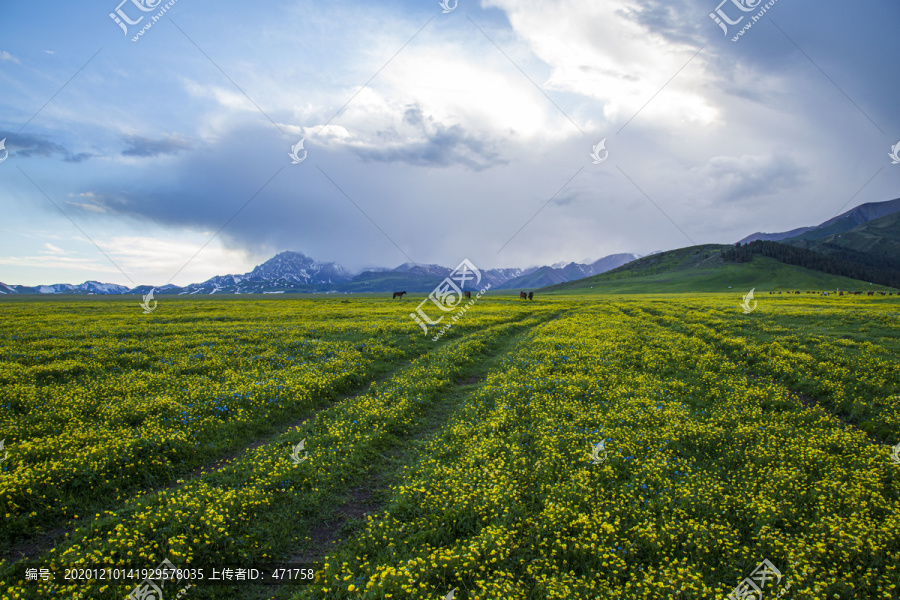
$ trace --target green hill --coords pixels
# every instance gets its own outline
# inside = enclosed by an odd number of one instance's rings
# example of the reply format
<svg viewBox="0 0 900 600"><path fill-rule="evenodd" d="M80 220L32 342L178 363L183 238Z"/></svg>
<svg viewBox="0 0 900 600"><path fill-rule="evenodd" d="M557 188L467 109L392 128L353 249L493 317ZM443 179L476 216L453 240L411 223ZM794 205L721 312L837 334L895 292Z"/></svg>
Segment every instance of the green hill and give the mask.
<svg viewBox="0 0 900 600"><path fill-rule="evenodd" d="M758 292L800 290L872 290L890 289L848 278L783 263L768 257L756 255L746 263L724 262L720 254L734 246L709 244L678 249L641 258L609 272L571 282L546 287L538 291L544 293L633 293L637 294L658 293L685 293L724 292L756 288Z"/></svg>
<svg viewBox="0 0 900 600"><path fill-rule="evenodd" d="M838 248L853 250L891 259L897 259L900 255L900 213L894 213L856 226L848 230L832 232L827 235L820 235L813 239L805 235L784 239L781 243L803 248L831 255Z"/></svg>

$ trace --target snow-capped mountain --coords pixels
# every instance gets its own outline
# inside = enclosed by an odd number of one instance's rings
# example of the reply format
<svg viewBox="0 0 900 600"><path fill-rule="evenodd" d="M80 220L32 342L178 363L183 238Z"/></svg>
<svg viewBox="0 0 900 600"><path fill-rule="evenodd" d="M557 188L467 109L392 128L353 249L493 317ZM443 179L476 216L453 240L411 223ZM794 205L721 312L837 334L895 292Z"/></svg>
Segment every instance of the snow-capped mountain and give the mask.
<svg viewBox="0 0 900 600"><path fill-rule="evenodd" d="M284 251L258 266L248 273L215 276L203 282L180 287L169 284L157 287L141 285L131 289L124 286L89 281L79 285L59 284L32 287L0 284L0 294L126 294L145 295L153 288L155 295L234 294L253 294L287 292L381 292L403 290L413 293L430 291L452 272L452 268L434 264L405 263L393 269L375 268L366 270L354 276L345 267L333 262L321 263L298 252ZM494 288L535 288L554 283L566 282L611 270L639 256L634 254L618 254L603 258L590 264L570 263L556 263L561 266L536 266L525 269L507 268L481 270L482 278L478 286L489 284ZM473 281L470 291L476 289Z"/></svg>
<svg viewBox="0 0 900 600"><path fill-rule="evenodd" d="M79 285L67 284L59 284L32 286L10 285L0 283L0 293L9 294L101 294L105 295L112 294L123 294L128 292L130 288L116 284L103 283L95 281L87 281Z"/></svg>
<svg viewBox="0 0 900 600"><path fill-rule="evenodd" d="M258 266L243 277L253 282L282 280L300 284L319 283L342 283L352 279L352 274L342 266L334 262L320 263L298 252L285 251L278 254L264 263Z"/></svg>
<svg viewBox="0 0 900 600"><path fill-rule="evenodd" d="M427 264L417 265L411 262L407 262L391 270L394 272L418 274L418 275L446 277L453 269L435 264Z"/></svg>
<svg viewBox="0 0 900 600"><path fill-rule="evenodd" d="M526 269L519 275L499 284L498 288L505 289L528 288L533 289L575 280L599 274L619 267L641 257L633 253L623 253L606 256L590 264L570 263L556 263L556 265Z"/></svg>

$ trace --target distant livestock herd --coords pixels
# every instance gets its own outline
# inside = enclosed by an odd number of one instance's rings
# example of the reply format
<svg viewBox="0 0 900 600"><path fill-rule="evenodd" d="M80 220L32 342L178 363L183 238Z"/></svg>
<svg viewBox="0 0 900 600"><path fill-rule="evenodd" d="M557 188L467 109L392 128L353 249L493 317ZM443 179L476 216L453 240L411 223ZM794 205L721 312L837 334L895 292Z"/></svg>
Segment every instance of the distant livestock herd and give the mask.
<svg viewBox="0 0 900 600"><path fill-rule="evenodd" d="M869 291L865 294L872 296L879 294L883 296L893 296L895 292L875 291ZM848 295L862 295L864 292L854 291L838 291L837 295L842 297L845 293ZM769 294L780 294L784 293L791 294L799 294L804 293L799 291L777 292L770 291ZM805 294L817 294L820 292L812 291L806 291ZM828 296L830 292L821 292L821 296ZM898 296L900 296L900 292L896 292Z"/></svg>
<svg viewBox="0 0 900 600"><path fill-rule="evenodd" d="M521 299L533 300L534 292L528 292L527 295L524 291L519 293ZM402 299L403 295L407 294L407 291L396 291L398 292L393 292L392 299L395 299L399 297ZM464 291L463 294L466 299L471 299L471 291Z"/></svg>

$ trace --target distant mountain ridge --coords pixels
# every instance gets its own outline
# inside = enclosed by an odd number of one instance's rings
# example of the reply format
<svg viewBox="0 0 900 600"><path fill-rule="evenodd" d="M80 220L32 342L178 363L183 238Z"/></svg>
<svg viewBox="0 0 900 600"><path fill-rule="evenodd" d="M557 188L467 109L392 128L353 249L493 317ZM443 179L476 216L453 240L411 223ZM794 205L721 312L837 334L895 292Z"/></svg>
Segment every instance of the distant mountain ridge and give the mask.
<svg viewBox="0 0 900 600"><path fill-rule="evenodd" d="M621 253L604 257L590 264L581 264L572 262L564 266L560 263L550 266L532 268L527 270L519 276L511 279L497 286L498 289L537 288L576 280L607 272L640 258L640 255L632 253Z"/></svg>
<svg viewBox="0 0 900 600"><path fill-rule="evenodd" d="M107 284L91 281L79 285L63 284L32 286L11 285L0 283L0 294L145 294L153 289L157 295L232 294L253 294L283 292L343 292L347 293L405 291L413 293L429 292L452 272L452 268L434 264L405 263L393 269L372 268L355 275L335 262L319 262L299 252L285 251L277 254L248 273L215 276L203 282L184 286L166 285L157 287L142 285L131 288L115 284ZM508 268L481 270L482 281L479 285L490 283L493 289L533 288L545 285L549 282L557 283L605 272L639 257L635 254L614 254L600 259L590 264L570 263L564 266L532 267L528 269Z"/></svg>
<svg viewBox="0 0 900 600"><path fill-rule="evenodd" d="M564 283L550 284L539 292L590 293L632 293L725 292L730 289L783 290L825 290L896 289L900 284L900 199L886 202L863 204L817 226L773 234L754 234L758 239L733 245L708 244L688 247L645 256L609 272Z"/></svg>
<svg viewBox="0 0 900 600"><path fill-rule="evenodd" d="M900 256L900 212L896 212L864 222L840 233L830 233L825 236L809 237L805 235L784 239L780 243L814 251L822 254L833 255L848 251L864 253L887 260L898 260Z"/></svg>
<svg viewBox="0 0 900 600"><path fill-rule="evenodd" d="M832 218L816 226L803 227L784 232L774 233L766 233L758 232L744 238L737 243L743 244L758 240L767 241L780 241L790 238L818 239L842 233L864 223L899 212L900 212L900 198L888 201L865 203Z"/></svg>
<svg viewBox="0 0 900 600"><path fill-rule="evenodd" d="M24 293L59 294L63 293L84 294L120 294L127 293L130 288L116 284L102 283L95 281L87 281L79 285L65 284L41 285L32 287L26 286L8 285L0 282L0 293L9 294Z"/></svg>

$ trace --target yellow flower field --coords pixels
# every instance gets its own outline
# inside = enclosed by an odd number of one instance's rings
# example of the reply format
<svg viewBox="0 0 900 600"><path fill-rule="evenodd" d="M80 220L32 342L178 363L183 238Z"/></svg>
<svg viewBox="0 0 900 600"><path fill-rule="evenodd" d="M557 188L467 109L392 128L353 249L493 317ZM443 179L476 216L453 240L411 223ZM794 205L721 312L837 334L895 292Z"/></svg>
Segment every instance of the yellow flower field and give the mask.
<svg viewBox="0 0 900 600"><path fill-rule="evenodd" d="M0 465L0 496L7 512L3 534L9 548L38 538L44 527L63 527L65 535L35 557L45 566L140 564L150 568L167 558L179 566L240 562L277 563L311 551L309 533L390 461L403 460L402 469L385 471L383 502L354 528L333 530L338 543L317 555L322 567L313 586L232 588L196 583L183 598L330 598L443 598L455 588L455 599L725 598L766 559L780 571L763 596L808 599L876 598L897 600L900 573L900 465L891 461L891 446L900 443L897 304L853 298L843 306L823 298L761 299L758 312L745 316L731 297L541 298L533 302L487 295L435 343L409 317L411 303L380 300L180 300L166 313L132 316L118 302L7 303L0 324L0 418L9 458ZM125 598L133 585L26 581L11 556L0 565L3 598ZM290 456L302 439L307 457L297 464ZM229 460L198 475L190 471L223 457ZM79 502L91 513L71 513Z"/></svg>

